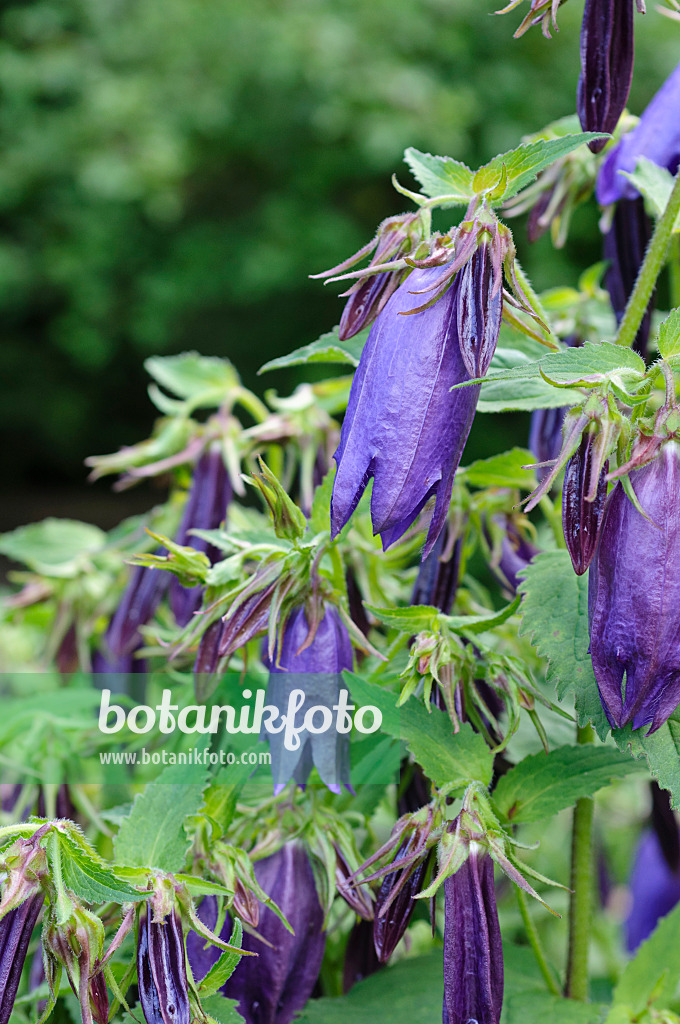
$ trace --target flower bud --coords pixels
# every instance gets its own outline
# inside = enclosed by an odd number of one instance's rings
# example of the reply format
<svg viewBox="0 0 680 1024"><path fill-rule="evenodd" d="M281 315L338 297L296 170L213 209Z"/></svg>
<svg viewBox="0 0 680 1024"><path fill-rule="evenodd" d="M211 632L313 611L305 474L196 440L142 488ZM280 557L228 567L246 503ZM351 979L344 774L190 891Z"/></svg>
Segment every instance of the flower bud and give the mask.
<svg viewBox="0 0 680 1024"><path fill-rule="evenodd" d="M619 482L611 494L604 516L599 545L589 579L590 653L602 703L612 727L621 727L631 722L634 729L648 725L653 733L668 719L680 701L680 520L677 497L680 492L680 445L674 439L663 444L659 455L642 468L631 470L629 479L646 519L627 496Z"/></svg>
<svg viewBox="0 0 680 1024"><path fill-rule="evenodd" d="M420 604L433 606L450 615L458 586L462 541L462 537L457 537L451 545L450 528L445 524L431 551L421 563L411 598L411 604L416 605Z"/></svg>
<svg viewBox="0 0 680 1024"><path fill-rule="evenodd" d="M148 907L143 906L140 911L137 953L138 985L140 1001L147 1024L190 1024L191 1014L189 1000L182 927L179 915L174 908L161 922L153 921Z"/></svg>
<svg viewBox="0 0 680 1024"><path fill-rule="evenodd" d="M100 964L98 958L95 961L95 971L90 980L90 1002L93 1018L96 1024L107 1024L109 1015L109 1001L108 992L104 976L103 968Z"/></svg>
<svg viewBox="0 0 680 1024"><path fill-rule="evenodd" d="M488 243L482 242L461 270L454 286L458 288L457 305L457 321L460 351L466 369L471 377L480 377L486 374L496 348L501 324L503 304L502 283L502 273L500 267L494 268Z"/></svg>
<svg viewBox="0 0 680 1024"><path fill-rule="evenodd" d="M449 1024L468 1024L472 1020L484 1024L498 1024L501 1014L503 994L503 964L502 943L496 904L493 873L493 862L488 854L472 842L468 857L459 869L445 880L444 979L444 1007Z"/></svg>
<svg viewBox="0 0 680 1024"><path fill-rule="evenodd" d="M18 906L8 911L0 921L0 949L3 953L0 957L0 1024L7 1024L13 1008L31 936L43 903L43 894L39 892L28 897Z"/></svg>
<svg viewBox="0 0 680 1024"><path fill-rule="evenodd" d="M114 660L130 654L140 646L141 638L139 628L147 623L153 615L169 584L169 574L149 567L138 566L132 569L130 579L105 634L105 645L108 655L112 655Z"/></svg>
<svg viewBox="0 0 680 1024"><path fill-rule="evenodd" d="M387 962L407 929L416 905L414 898L422 889L424 880L431 858L432 851L424 848L423 837L423 830L415 829L410 832L398 848L394 861L395 869L390 871L383 877L376 901L373 931L374 944L377 956L381 963ZM420 851L420 856L404 866L399 867L399 862Z"/></svg>
<svg viewBox="0 0 680 1024"><path fill-rule="evenodd" d="M592 478L597 469L594 459L594 434L584 433L580 446L566 464L564 480L562 508L564 537L576 575L582 575L588 569L596 550L605 509L607 493L606 475L608 471L608 460L603 465L596 482ZM593 501L588 499L594 493Z"/></svg>
<svg viewBox="0 0 680 1024"><path fill-rule="evenodd" d="M634 0L586 0L581 29L581 72L578 83L577 100L578 114L583 131L611 133L615 128L626 106L632 78L634 57ZM592 153L600 152L606 144L606 138L589 142Z"/></svg>

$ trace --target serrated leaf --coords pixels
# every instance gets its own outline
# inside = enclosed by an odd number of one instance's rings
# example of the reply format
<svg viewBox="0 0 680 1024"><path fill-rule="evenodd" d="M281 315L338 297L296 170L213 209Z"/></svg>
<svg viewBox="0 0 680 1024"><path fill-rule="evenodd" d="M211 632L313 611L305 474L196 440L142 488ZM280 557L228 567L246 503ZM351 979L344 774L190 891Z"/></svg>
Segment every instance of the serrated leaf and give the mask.
<svg viewBox="0 0 680 1024"><path fill-rule="evenodd" d="M499 781L494 792L494 802L502 814L513 823L537 821L545 819L570 806L579 798L591 795L614 780L637 770L635 760L610 747L582 746L563 746L547 753L543 752L526 757L504 775Z"/></svg>
<svg viewBox="0 0 680 1024"><path fill-rule="evenodd" d="M441 195L450 196L450 201L442 206L467 205L475 194L472 184L474 172L463 163L448 157L434 156L428 153L423 153L411 147L406 149L404 159L421 186L424 194L431 198Z"/></svg>
<svg viewBox="0 0 680 1024"><path fill-rule="evenodd" d="M534 471L523 467L535 461L535 457L529 450L521 448L514 448L507 452L477 461L458 471L458 477L464 479L465 483L474 487L484 488L493 487L505 487L518 488L531 491L537 485Z"/></svg>
<svg viewBox="0 0 680 1024"><path fill-rule="evenodd" d="M675 998L680 970L680 904L662 918L649 939L642 943L633 959L628 963L613 993L612 1012L624 1005L632 1010L631 1016L641 1014L651 1000L664 1008Z"/></svg>
<svg viewBox="0 0 680 1024"><path fill-rule="evenodd" d="M95 904L113 901L117 903L134 902L142 900L145 896L116 877L114 873L86 842L78 843L70 834L56 831L56 835L63 852L61 860L63 879L68 888L87 903Z"/></svg>
<svg viewBox="0 0 680 1024"><path fill-rule="evenodd" d="M505 338L503 332L490 366L489 372L498 375L498 379L489 379L488 374L482 386L477 408L481 413L495 413L505 411L529 411L575 404L582 399L582 394L574 390L565 391L557 389L545 382L539 375L532 379L526 379L520 389L512 380L506 382L502 377L502 371L526 366L544 357L546 349L537 342L516 335Z"/></svg>
<svg viewBox="0 0 680 1024"><path fill-rule="evenodd" d="M566 348L559 352L553 352L534 362L523 363L501 370L490 368L485 378L476 378L474 382L481 383L497 380L511 381L541 378L554 382L556 386L592 386L609 379L623 379L637 383L644 378L646 368L643 359L633 350L607 342L586 342L582 347ZM565 404L564 396L559 404Z"/></svg>
<svg viewBox="0 0 680 1024"><path fill-rule="evenodd" d="M434 606L414 605L398 608L382 608L367 604L366 608L382 622L390 628L411 634L415 634L424 631L430 631L436 628L442 612Z"/></svg>
<svg viewBox="0 0 680 1024"><path fill-rule="evenodd" d="M199 991L202 1001L204 996L209 997L215 994L227 981L242 958L238 953L224 950L218 960L210 969L206 975L200 982ZM243 929L239 919L235 918L230 938L228 941L230 945L241 948Z"/></svg>
<svg viewBox="0 0 680 1024"><path fill-rule="evenodd" d="M473 781L480 781L486 786L490 785L493 769L493 755L481 736L473 730L469 723L463 723L455 734L449 716L435 708L429 710L420 703L412 702L400 708L396 708L396 698L394 694L351 673L345 673L352 698L361 706L369 704L379 707L383 716L381 731L406 742L408 748L430 779L439 787L455 781L464 786Z"/></svg>
<svg viewBox="0 0 680 1024"><path fill-rule="evenodd" d="M556 161L566 156L575 149L593 139L603 137L598 133L582 133L574 135L566 135L550 140L541 139L524 144L513 150L495 157L481 169L489 172L489 181L495 176L498 180L502 167L506 167L507 177L507 185L502 195L493 197L494 205L506 201L531 183L539 173Z"/></svg>
<svg viewBox="0 0 680 1024"><path fill-rule="evenodd" d="M201 1000L201 1005L204 1011L218 1024L243 1024L244 1019L238 1011L238 1001L227 998L219 994L216 994Z"/></svg>
<svg viewBox="0 0 680 1024"><path fill-rule="evenodd" d="M582 725L592 722L602 739L610 729L600 701L589 653L588 606L588 592L587 575L576 577L567 550L540 552L522 572L524 577L518 589L522 597L520 612L522 619L519 635L527 635L541 656L547 658L546 678L556 689L558 700L563 700L567 694L573 693L579 720Z"/></svg>
<svg viewBox="0 0 680 1024"><path fill-rule="evenodd" d="M660 353L663 358L668 358L680 354L680 308L676 308L670 312L668 316L662 323L659 328L658 344Z"/></svg>
<svg viewBox="0 0 680 1024"><path fill-rule="evenodd" d="M676 809L680 809L680 710L678 710L652 735L646 736L643 728L633 732L631 726L618 730L613 730L613 736L620 749L631 753L633 757L646 759L649 770L661 787L670 793L672 806Z"/></svg>
<svg viewBox="0 0 680 1024"><path fill-rule="evenodd" d="M136 796L129 816L124 819L114 840L116 862L134 867L151 867L170 872L182 870L190 843L183 826L186 819L199 811L203 801L203 791L206 783L205 770L199 766L176 765L165 768L156 782L147 785L144 792Z"/></svg>
<svg viewBox="0 0 680 1024"><path fill-rule="evenodd" d="M332 331L323 335L315 341L299 348L286 355L278 357L265 363L259 370L258 374L291 366L309 363L340 363L358 367L360 356L368 336L368 328L349 339L341 341L338 336L338 328L334 327Z"/></svg>
<svg viewBox="0 0 680 1024"><path fill-rule="evenodd" d="M144 365L148 373L157 382L173 394L190 401L193 408L214 406L220 404L226 394L239 385L239 378L232 364L226 359L203 356L196 352L187 352L173 356L156 356L146 359Z"/></svg>
<svg viewBox="0 0 680 1024"><path fill-rule="evenodd" d="M90 564L91 555L103 547L107 539L105 532L91 524L69 519L48 518L42 521L21 526L10 532L0 535L0 552L11 559L24 564L37 573L55 578L73 578Z"/></svg>

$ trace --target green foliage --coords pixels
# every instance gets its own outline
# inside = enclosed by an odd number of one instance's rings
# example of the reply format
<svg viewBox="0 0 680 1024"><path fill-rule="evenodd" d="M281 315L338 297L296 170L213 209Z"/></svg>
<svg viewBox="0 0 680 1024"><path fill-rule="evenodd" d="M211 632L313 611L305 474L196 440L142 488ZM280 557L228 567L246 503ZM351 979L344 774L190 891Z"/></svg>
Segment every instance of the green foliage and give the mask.
<svg viewBox="0 0 680 1024"><path fill-rule="evenodd" d="M635 757L645 757L650 771L661 787L670 791L672 806L680 810L680 714L677 710L653 735L646 735L643 728L633 732L630 725L623 729L613 731L614 738L620 749L628 751Z"/></svg>
<svg viewBox="0 0 680 1024"><path fill-rule="evenodd" d="M11 532L0 535L0 552L10 558L23 563L36 572L50 577L71 578L76 576L91 564L91 555L101 549L106 539L104 532L94 525L67 519L48 518L38 522L19 527Z"/></svg>
<svg viewBox="0 0 680 1024"><path fill-rule="evenodd" d="M659 331L658 343L661 356L666 359L680 354L680 308L673 310L660 326Z"/></svg>
<svg viewBox="0 0 680 1024"><path fill-rule="evenodd" d="M674 1002L677 994L677 982L680 971L680 907L676 906L672 911L662 918L649 939L642 943L633 959L628 963L614 991L611 1012L606 1020L613 1022L622 1019L634 1019L650 1005L656 1003L663 1009ZM622 1007L629 1016L624 1018L621 1013Z"/></svg>
<svg viewBox="0 0 680 1024"><path fill-rule="evenodd" d="M308 363L336 363L346 364L354 367L358 366L359 360L368 335L368 328L349 339L341 341L338 336L337 326L333 331L324 334L314 342L303 346L284 356L280 356L265 363L260 369L260 373Z"/></svg>

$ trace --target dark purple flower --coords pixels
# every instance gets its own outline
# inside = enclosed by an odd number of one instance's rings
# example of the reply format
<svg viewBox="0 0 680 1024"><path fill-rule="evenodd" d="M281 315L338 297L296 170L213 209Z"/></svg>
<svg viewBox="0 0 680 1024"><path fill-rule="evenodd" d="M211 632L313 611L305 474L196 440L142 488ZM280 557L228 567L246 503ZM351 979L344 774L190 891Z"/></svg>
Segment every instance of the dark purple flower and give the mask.
<svg viewBox="0 0 680 1024"><path fill-rule="evenodd" d="M484 1024L498 1024L501 1014L503 995L503 956L494 885L493 863L489 855L472 844L469 855L461 867L445 881L444 978L444 1000L445 1016L451 1024L468 1024L472 1020Z"/></svg>
<svg viewBox="0 0 680 1024"><path fill-rule="evenodd" d="M626 495L620 482L611 494L604 517L598 550L589 578L590 653L603 707L613 728L631 723L634 729L650 724L652 733L668 719L680 701L680 504L680 446L673 440L664 444L659 455L644 467L630 472L630 481L639 502L649 519L643 518ZM625 697L621 694L625 680Z"/></svg>
<svg viewBox="0 0 680 1024"><path fill-rule="evenodd" d="M625 924L625 939L627 952L633 953L641 943L651 934L660 918L670 912L680 900L680 871L671 869L663 853L659 839L654 831L648 830L642 836L637 847L633 868L630 879L631 905Z"/></svg>
<svg viewBox="0 0 680 1024"><path fill-rule="evenodd" d="M634 58L634 0L586 0L581 30L581 70L577 93L577 107L582 130L588 131L612 133L626 105L632 78ZM601 139L588 143L592 152L597 153L605 146L607 139Z"/></svg>
<svg viewBox="0 0 680 1024"><path fill-rule="evenodd" d="M623 137L616 147L609 153L600 170L596 187L597 201L604 206L616 202L623 198L634 199L638 194L637 190L620 172L634 173L639 158L643 157L675 174L680 160L680 119L677 114L680 107L680 63L652 99L643 113L637 126Z"/></svg>
<svg viewBox="0 0 680 1024"><path fill-rule="evenodd" d="M169 573L160 570L141 566L132 568L130 579L106 631L104 642L107 662L114 664L132 653L141 645L140 627L146 624L152 617L169 584ZM163 553L164 549L160 549L158 553Z"/></svg>
<svg viewBox="0 0 680 1024"><path fill-rule="evenodd" d="M605 509L607 493L606 475L608 471L608 461L605 462L597 479L591 479L597 470L594 460L594 434L584 433L579 447L567 463L565 470L562 507L564 537L576 574L581 575L586 572L595 553Z"/></svg>
<svg viewBox="0 0 680 1024"><path fill-rule="evenodd" d="M43 903L43 893L36 893L26 899L18 906L10 910L0 921L0 1024L7 1024L13 1008L31 936Z"/></svg>
<svg viewBox="0 0 680 1024"><path fill-rule="evenodd" d="M433 851L423 848L423 834L421 830L415 829L408 834L399 847L394 858L395 868L384 875L377 897L374 911L373 934L376 953L381 964L387 962L406 931L416 906L414 898L421 890ZM399 862L420 851L419 857L404 866L398 866Z"/></svg>
<svg viewBox="0 0 680 1024"><path fill-rule="evenodd" d="M265 733L270 745L272 773L276 792L281 791L292 777L300 786L305 784L314 765L329 789L339 794L342 782L349 788L349 732L342 733L335 729L335 713L331 710L338 702L343 683L342 672L353 668L353 651L348 632L335 606L327 605L310 643L310 627L304 606L291 612L284 628L280 651L275 651L267 689L267 702L286 715L292 690L302 690L305 698L296 715L296 723L301 724L308 710L316 706L327 709L334 723L323 731L313 732L303 728L299 736L299 746L292 751L285 747L283 733ZM321 726L321 712L316 712L315 725Z"/></svg>
<svg viewBox="0 0 680 1024"><path fill-rule="evenodd" d="M198 461L195 467L192 485L188 495L176 541L179 545L188 546L205 553L212 564L220 558L219 550L202 538L191 535L189 531L195 529L209 530L218 528L225 518L227 508L232 496L231 487L219 446L206 451ZM170 585L170 604L178 624L185 627L201 604L204 589L199 586L185 587L173 576Z"/></svg>
<svg viewBox="0 0 680 1024"><path fill-rule="evenodd" d="M446 614L450 614L458 586L462 545L462 537L457 537L451 545L449 528L446 523L430 552L421 563L410 602L414 605L423 604L438 608Z"/></svg>
<svg viewBox="0 0 680 1024"><path fill-rule="evenodd" d="M180 917L174 908L162 922L153 922L150 907L143 906L140 912L137 954L138 987L140 1002L147 1024L190 1024L191 1014L188 991L183 933Z"/></svg>
<svg viewBox="0 0 680 1024"><path fill-rule="evenodd" d="M434 286L441 276L441 268L413 271L385 306L371 330L354 377L339 446L335 454L337 469L331 504L332 535L336 536L352 515L371 476L373 480L371 511L374 532L380 534L385 549L399 539L410 527L429 498L436 500L424 550L427 556L445 522L455 473L475 414L480 384L451 391L452 386L470 379L460 352L457 323L457 285L456 281L437 302L422 311L403 316L423 305L424 295L411 293Z"/></svg>
<svg viewBox="0 0 680 1024"><path fill-rule="evenodd" d="M347 993L353 985L381 969L382 965L376 954L373 938L373 926L371 921L359 919L350 931L345 951L345 957L343 969L343 993Z"/></svg>
<svg viewBox="0 0 680 1024"><path fill-rule="evenodd" d="M109 997L104 975L103 969L97 960L95 962L95 971L90 980L90 1004L94 1021L98 1024L107 1024L109 1015Z"/></svg>
<svg viewBox="0 0 680 1024"><path fill-rule="evenodd" d="M497 345L501 324L503 305L502 276L500 266L494 268L489 244L481 243L459 273L457 305L457 322L460 350L465 367L471 377L480 377L486 374Z"/></svg>
<svg viewBox="0 0 680 1024"><path fill-rule="evenodd" d="M616 319L620 323L637 278L652 232L651 222L645 211L642 196L631 199L620 199L616 205L611 226L604 236L603 255L608 264L605 276L605 283ZM652 296L632 347L645 358L654 298Z"/></svg>
<svg viewBox="0 0 680 1024"><path fill-rule="evenodd" d="M292 935L273 912L263 906L257 930L265 941L246 933L243 938L243 948L255 952L259 956L242 958L223 989L224 995L238 1001L238 1009L247 1024L288 1024L306 1003L317 981L325 948L324 915L317 893L311 863L303 846L296 842L288 842L273 855L254 864L257 881L280 908L293 929ZM222 935L228 939L228 924Z"/></svg>

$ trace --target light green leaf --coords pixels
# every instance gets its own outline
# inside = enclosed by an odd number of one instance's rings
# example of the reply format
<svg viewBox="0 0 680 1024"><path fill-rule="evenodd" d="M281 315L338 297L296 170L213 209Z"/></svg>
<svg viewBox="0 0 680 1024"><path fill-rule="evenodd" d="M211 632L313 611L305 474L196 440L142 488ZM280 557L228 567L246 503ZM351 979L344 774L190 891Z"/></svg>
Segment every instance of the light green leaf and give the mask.
<svg viewBox="0 0 680 1024"><path fill-rule="evenodd" d="M567 550L540 552L522 572L524 578L519 587L522 598L520 635L528 635L539 654L548 660L546 675L547 681L556 687L557 696L560 701L568 694L573 692L580 723L584 725L591 720L602 739L609 728L600 700L589 654L588 605L587 576L576 576Z"/></svg>
<svg viewBox="0 0 680 1024"><path fill-rule="evenodd" d="M507 621L519 609L520 601L519 595L509 604L498 611L484 615L452 616L446 616L445 621L449 628L456 632L476 634L493 629Z"/></svg>
<svg viewBox="0 0 680 1024"><path fill-rule="evenodd" d="M115 858L118 863L134 867L154 867L164 871L174 872L182 869L190 843L183 826L188 816L196 814L202 805L205 782L205 770L199 766L176 765L165 768L156 782L147 785L144 792L136 796L129 816L125 818L114 841Z"/></svg>
<svg viewBox="0 0 680 1024"><path fill-rule="evenodd" d="M220 994L216 994L201 1000L201 1006L211 1019L217 1022L217 1024L243 1024L243 1018L238 1011L238 1001L227 998Z"/></svg>
<svg viewBox="0 0 680 1024"><path fill-rule="evenodd" d="M680 354L680 308L675 308L670 313L660 326L659 331L658 343L661 356L666 359Z"/></svg>
<svg viewBox="0 0 680 1024"><path fill-rule="evenodd" d="M456 780L463 787L473 781L481 781L486 787L490 784L493 768L493 755L480 735L473 730L469 723L463 723L455 734L451 721L445 713L435 708L429 710L417 701L397 709L394 694L351 673L345 673L352 697L360 706L370 704L379 708L383 714L382 732L403 740L428 777L439 787Z"/></svg>
<svg viewBox="0 0 680 1024"><path fill-rule="evenodd" d="M593 139L603 137L598 133L581 133L574 135L566 135L550 140L541 139L528 143L508 152L495 157L481 169L487 172L490 182L493 177L498 178L504 166L507 173L507 183L502 195L494 196L494 204L506 201L531 183L539 173L556 161L566 156L575 149Z"/></svg>
<svg viewBox="0 0 680 1024"><path fill-rule="evenodd" d="M330 506L336 467L334 462L320 484L315 490L309 518L309 523L312 534L324 532L329 529L330 519Z"/></svg>
<svg viewBox="0 0 680 1024"><path fill-rule="evenodd" d="M357 366L369 332L367 328L348 340L341 341L338 336L338 328L334 327L332 331L325 334L315 341L299 348L288 354L269 361L260 368L259 374L269 371L307 363L339 363Z"/></svg>
<svg viewBox="0 0 680 1024"><path fill-rule="evenodd" d="M80 843L71 833L57 832L55 834L62 849L62 870L64 882L69 889L86 902L96 904L112 901L118 903L141 901L145 896L116 877L112 870L84 839Z"/></svg>
<svg viewBox="0 0 680 1024"><path fill-rule="evenodd" d="M382 608L366 604L366 608L382 622L389 627L410 634L414 634L424 631L431 631L436 629L442 613L436 607L421 605L396 608Z"/></svg>
<svg viewBox="0 0 680 1024"><path fill-rule="evenodd" d="M72 578L89 566L92 554L102 548L106 542L106 534L99 528L90 524L68 519L48 518L42 521L22 526L10 532L0 535L0 552L9 558L27 565L30 569L43 575L60 578Z"/></svg>
<svg viewBox="0 0 680 1024"><path fill-rule="evenodd" d="M441 157L421 152L413 147L406 149L404 156L405 161L420 184L425 195L432 198L443 194L449 197L449 203L441 204L444 208L457 205L467 205L475 194L472 184L474 172L464 164L449 157Z"/></svg>
<svg viewBox="0 0 680 1024"><path fill-rule="evenodd" d="M209 997L217 993L230 977L241 958L238 953L224 950L218 960L210 969L199 985L199 995ZM239 919L235 918L229 942L230 945L241 948L243 928Z"/></svg>
<svg viewBox="0 0 680 1024"><path fill-rule="evenodd" d="M457 475L464 480L466 484L479 488L498 487L511 487L531 491L536 486L535 471L523 467L534 462L536 457L528 450L521 448L514 448L507 452L474 462L470 466L460 469Z"/></svg>
<svg viewBox="0 0 680 1024"><path fill-rule="evenodd" d="M637 161L635 171L631 173L621 171L622 176L628 179L646 200L646 206L651 215L658 219L664 211L668 203L673 185L673 177L669 171L645 157L640 156ZM680 214L674 226L674 232L680 231Z"/></svg>
<svg viewBox="0 0 680 1024"><path fill-rule="evenodd" d="M498 379L489 380L488 374L482 386L477 408L481 413L493 413L505 411L530 411L537 409L573 405L582 399L582 394L574 390L562 390L549 385L540 375L526 380L520 388L513 380L502 380L503 370L522 368L543 358L546 353L545 347L530 339L502 330L501 339L492 360L489 373L498 374Z"/></svg>
<svg viewBox="0 0 680 1024"><path fill-rule="evenodd" d="M147 371L157 382L169 391L183 399L189 400L193 408L208 407L220 404L224 397L239 384L239 378L232 364L226 359L203 356L196 352L187 352L173 356L156 356L148 358L144 364Z"/></svg>
<svg viewBox="0 0 680 1024"><path fill-rule="evenodd" d="M633 732L631 726L618 730L613 730L613 736L620 749L628 751L636 758L645 757L650 772L662 788L670 792L672 806L676 809L680 809L680 711L676 711L653 735L646 736L644 727Z"/></svg>
<svg viewBox="0 0 680 1024"><path fill-rule="evenodd" d="M645 376L645 364L639 355L630 349L607 342L586 342L582 347L565 348L559 352L551 352L535 362L524 363L501 370L490 368L486 378L476 378L476 382L500 380L514 380L544 378L558 386L593 386L610 379L639 383ZM563 396L560 404L564 404ZM468 385L455 385L459 387Z"/></svg>
<svg viewBox="0 0 680 1024"><path fill-rule="evenodd" d="M547 753L542 752L526 757L504 775L499 781L494 793L494 802L503 815L513 823L540 821L571 805L579 798L591 795L614 780L637 770L635 760L610 747L582 746L563 746Z"/></svg>
<svg viewBox="0 0 680 1024"><path fill-rule="evenodd" d="M612 1014L606 1019L613 1024L612 1015L618 1007L630 1007L633 1016L641 1014L651 1001L664 1008L675 998L680 970L680 904L661 920L649 939L642 943L635 956L627 965L613 993Z"/></svg>

